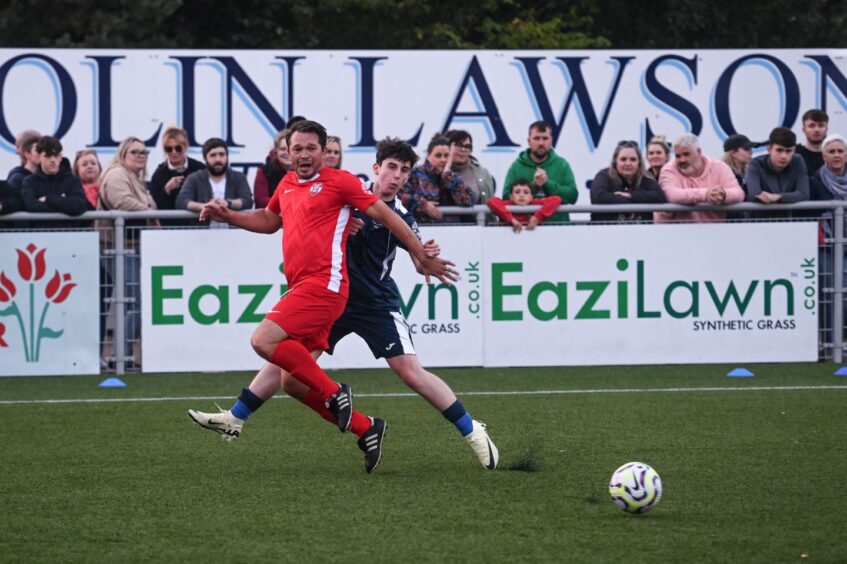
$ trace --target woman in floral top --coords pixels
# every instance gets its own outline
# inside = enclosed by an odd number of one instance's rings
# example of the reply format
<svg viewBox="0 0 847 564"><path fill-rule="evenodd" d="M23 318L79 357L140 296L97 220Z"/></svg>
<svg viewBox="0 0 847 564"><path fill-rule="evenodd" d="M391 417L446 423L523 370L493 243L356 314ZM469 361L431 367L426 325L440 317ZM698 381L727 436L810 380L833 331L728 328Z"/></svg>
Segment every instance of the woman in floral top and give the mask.
<svg viewBox="0 0 847 564"><path fill-rule="evenodd" d="M420 223L459 223L462 216L443 216L439 206L454 206L469 207L473 205L473 193L462 180L460 176L451 170L450 145L449 139L438 132L428 144L426 161L413 169L410 179L399 195L403 205L413 212Z"/></svg>

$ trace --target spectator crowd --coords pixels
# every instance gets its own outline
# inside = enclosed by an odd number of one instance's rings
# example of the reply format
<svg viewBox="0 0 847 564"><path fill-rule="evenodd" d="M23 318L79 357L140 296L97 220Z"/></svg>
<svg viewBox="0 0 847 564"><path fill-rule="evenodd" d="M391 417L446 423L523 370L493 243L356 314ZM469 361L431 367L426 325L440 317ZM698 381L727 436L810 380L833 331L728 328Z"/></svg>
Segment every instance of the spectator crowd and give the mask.
<svg viewBox="0 0 847 564"><path fill-rule="evenodd" d="M201 147L202 161L188 157L189 143L187 132L173 125L161 134L162 157L148 181L149 148L139 138L129 137L120 144L111 162L103 169L96 151L88 149L77 152L72 164L64 155L61 140L28 129L17 136L15 146L20 162L0 184L0 215L18 211L63 213L74 217L91 210L186 210L198 212L205 203L216 199L235 211L266 207L283 176L291 169L285 128L275 136L264 163L258 168L251 188L245 175L229 166L229 149L222 138L208 138ZM619 141L607 166L588 182L591 204L693 204L728 205L746 201L762 204L764 210L747 215L758 217L792 215L779 205L811 200L844 199L843 138L828 134L828 116L823 110L811 109L802 116L803 144L788 127L773 128L766 142L755 143L741 133L726 138L720 158L704 155L698 137L686 132L670 142L662 135L653 136L642 150L636 141ZM542 221L567 222L570 216L559 207L578 201L577 183L569 161L554 150L553 128L541 120L528 127L527 144L508 169L498 198L495 179L474 154L472 134L461 129L436 133L428 143L425 158L414 169L399 198L421 223L475 223L472 215L446 215L440 210L448 206L468 207L487 204L493 216L517 232L537 227ZM591 219L597 222L721 221L746 214L694 209L690 212L622 213L594 213ZM327 167L342 168L343 142L338 136L328 136L324 162ZM160 224L171 226L197 225L193 219L167 219ZM512 213L510 206L541 206L535 213ZM56 223L31 221L28 227L50 227ZM755 157L753 150L765 146L765 153ZM294 116L287 125L305 118Z"/></svg>
<svg viewBox="0 0 847 564"><path fill-rule="evenodd" d="M589 181L591 204L709 204L713 207L681 212L593 213L590 221L611 223L720 222L727 218L803 216L782 205L811 200L847 200L847 144L841 135L828 132L829 118L823 110L811 109L802 116L803 144L789 128L774 127L766 142L756 143L743 134L729 135L718 158L704 154L697 136L687 132L670 141L663 135L653 136L643 150L635 140L620 140L610 156L610 162ZM178 126L167 127L161 135L162 159L148 179L149 147L138 137L125 138L104 168L95 150L79 150L70 163L60 139L28 129L16 137L15 148L20 161L0 184L0 215L21 211L61 213L74 218L92 210L109 211L189 210L198 213L206 202L216 201L235 211L266 207L292 164L288 151L289 126L304 117L294 116L274 138L266 158L257 171L251 188L246 175L230 167L228 146L222 138L209 138L201 146L202 161L189 157L189 135ZM568 222L570 216L560 208L578 201L577 183L569 161L554 150L553 127L540 120L529 125L526 145L508 169L498 198L495 179L475 155L472 135L463 129L434 133L427 146L424 160L415 166L398 198L421 224L476 223L474 215L444 215L442 208L487 205L493 217L517 233L536 228L545 221ZM140 257L135 239L126 242L124 295L132 305L124 319L128 344L139 341ZM323 165L334 168L343 167L343 142L338 136L328 136ZM195 219L127 220L130 227L198 225ZM115 277L113 258L101 260L101 286L108 288ZM111 221L97 220L103 248L113 249ZM761 211L742 213L719 208L744 201L761 204ZM822 277L838 266L831 250L822 245ZM55 222L26 219L13 227L47 228L60 226ZM820 241L834 237L829 222L821 222ZM86 227L91 223L70 219L60 227ZM138 352L127 348L126 356L138 359ZM513 206L538 206L531 213ZM228 228L227 224L210 223L209 228ZM111 290L101 290L104 304ZM754 149L766 147L759 156L754 156ZM107 329L101 324L101 341Z"/></svg>

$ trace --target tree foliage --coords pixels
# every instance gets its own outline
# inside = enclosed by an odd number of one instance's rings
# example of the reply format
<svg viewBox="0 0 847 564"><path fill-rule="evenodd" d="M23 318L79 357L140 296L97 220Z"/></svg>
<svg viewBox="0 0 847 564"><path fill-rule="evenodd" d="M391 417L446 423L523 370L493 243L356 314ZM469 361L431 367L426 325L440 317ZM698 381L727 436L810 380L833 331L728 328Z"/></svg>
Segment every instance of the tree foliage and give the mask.
<svg viewBox="0 0 847 564"><path fill-rule="evenodd" d="M226 49L458 49L713 48L847 47L847 14L842 0L809 0L801 5L787 0L739 2L735 1L654 0L650 3L635 3L628 0L534 1L504 0L309 0L214 2L195 0L115 0L107 3L91 0L7 0L0 5L0 43L7 47L161 48Z"/></svg>

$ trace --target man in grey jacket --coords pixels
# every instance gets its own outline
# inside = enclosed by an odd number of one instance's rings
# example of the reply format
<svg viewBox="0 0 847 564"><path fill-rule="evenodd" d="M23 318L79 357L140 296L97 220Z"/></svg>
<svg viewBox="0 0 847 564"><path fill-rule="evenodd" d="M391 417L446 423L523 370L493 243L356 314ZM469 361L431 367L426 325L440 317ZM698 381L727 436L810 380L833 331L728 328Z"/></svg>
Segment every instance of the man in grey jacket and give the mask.
<svg viewBox="0 0 847 564"><path fill-rule="evenodd" d="M767 154L755 158L748 164L745 177L748 194L748 201L766 204L794 203L808 200L810 196L809 179L807 169L803 158L796 154L796 136L790 129L783 127L776 127L770 134L768 143ZM783 214L769 214L770 215L787 215Z"/></svg>
<svg viewBox="0 0 847 564"><path fill-rule="evenodd" d="M224 140L219 138L210 138L203 144L202 151L206 169L197 171L187 176L177 197L176 204L176 209L185 209L199 213L205 203L214 200L220 201L230 209L235 210L245 210L252 209L253 201L249 183L243 173L229 169L228 164L228 149ZM210 227L228 227L228 225L210 222Z"/></svg>

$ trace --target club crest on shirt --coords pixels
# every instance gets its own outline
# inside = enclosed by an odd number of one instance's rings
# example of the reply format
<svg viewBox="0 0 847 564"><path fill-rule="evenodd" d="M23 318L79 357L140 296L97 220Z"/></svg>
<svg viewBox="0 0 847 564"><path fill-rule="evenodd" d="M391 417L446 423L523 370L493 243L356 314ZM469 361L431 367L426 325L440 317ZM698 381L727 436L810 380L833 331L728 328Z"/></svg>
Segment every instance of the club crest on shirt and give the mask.
<svg viewBox="0 0 847 564"><path fill-rule="evenodd" d="M322 189L323 187L323 183L321 182L316 182L311 186L310 190L310 194L313 196L317 195Z"/></svg>

